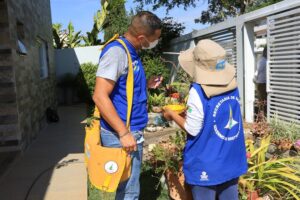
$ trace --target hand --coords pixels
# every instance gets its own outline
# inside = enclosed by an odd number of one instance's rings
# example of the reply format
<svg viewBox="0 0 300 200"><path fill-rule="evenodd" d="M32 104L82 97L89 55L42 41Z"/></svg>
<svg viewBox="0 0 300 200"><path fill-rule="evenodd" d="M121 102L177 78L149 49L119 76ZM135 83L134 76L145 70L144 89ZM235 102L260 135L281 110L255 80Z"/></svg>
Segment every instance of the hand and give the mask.
<svg viewBox="0 0 300 200"><path fill-rule="evenodd" d="M148 81L148 88L153 89L154 89L158 88L161 84L163 80L163 77L161 76L153 76L155 77L151 77Z"/></svg>
<svg viewBox="0 0 300 200"><path fill-rule="evenodd" d="M137 144L135 139L132 134L133 133L128 133L125 135L120 137L120 141L122 146L127 153L130 153L134 151L137 151Z"/></svg>
<svg viewBox="0 0 300 200"><path fill-rule="evenodd" d="M173 117L172 116L175 112L167 108L164 108L162 112L164 118L169 121L173 120Z"/></svg>

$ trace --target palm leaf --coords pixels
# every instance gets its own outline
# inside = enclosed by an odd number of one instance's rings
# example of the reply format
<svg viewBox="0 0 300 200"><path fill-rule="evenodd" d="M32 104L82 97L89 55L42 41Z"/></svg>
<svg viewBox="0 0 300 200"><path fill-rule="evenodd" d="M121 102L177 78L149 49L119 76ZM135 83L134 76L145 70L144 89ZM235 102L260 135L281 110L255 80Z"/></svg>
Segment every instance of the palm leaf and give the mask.
<svg viewBox="0 0 300 200"><path fill-rule="evenodd" d="M266 165L266 168L270 166L268 165L270 165L278 163L282 163L295 160L295 158L291 157L287 158L283 158L278 160L275 159L273 160L268 160L264 162L258 164L249 168L248 171L251 171L263 165Z"/></svg>
<svg viewBox="0 0 300 200"><path fill-rule="evenodd" d="M272 191L274 191L277 195L281 197L280 193L279 192L274 186L267 184L263 185L267 188L268 188Z"/></svg>
<svg viewBox="0 0 300 200"><path fill-rule="evenodd" d="M300 193L300 188L299 188L292 184L286 181L283 181L275 179L270 179L272 180L268 180L268 182L279 183L283 185L285 185L289 187L295 191L297 191L297 193Z"/></svg>
<svg viewBox="0 0 300 200"><path fill-rule="evenodd" d="M291 194L296 200L300 200L300 197L291 190L288 188L284 186L280 186L283 188L287 191L290 193L288 194Z"/></svg>

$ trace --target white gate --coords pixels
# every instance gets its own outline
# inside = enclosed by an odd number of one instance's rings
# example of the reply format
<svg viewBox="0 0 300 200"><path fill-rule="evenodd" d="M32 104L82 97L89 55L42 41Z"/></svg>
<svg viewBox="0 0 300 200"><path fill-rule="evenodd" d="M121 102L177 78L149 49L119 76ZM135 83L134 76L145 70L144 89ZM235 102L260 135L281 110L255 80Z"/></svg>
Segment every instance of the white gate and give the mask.
<svg viewBox="0 0 300 200"><path fill-rule="evenodd" d="M268 118L273 117L275 114L280 119L288 121L294 121L300 123L300 7L283 13L268 17L268 64L267 73L268 75L267 80L268 102Z"/></svg>

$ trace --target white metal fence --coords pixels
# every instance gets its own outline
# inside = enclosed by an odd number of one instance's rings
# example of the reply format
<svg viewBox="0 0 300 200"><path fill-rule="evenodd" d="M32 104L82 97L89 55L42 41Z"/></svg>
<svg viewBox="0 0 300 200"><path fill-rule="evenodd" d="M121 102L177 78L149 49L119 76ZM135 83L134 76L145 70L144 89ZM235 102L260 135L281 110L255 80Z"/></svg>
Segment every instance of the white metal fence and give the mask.
<svg viewBox="0 0 300 200"><path fill-rule="evenodd" d="M268 44L268 58L269 62L267 72L268 112L269 118L275 114L281 119L300 123L300 22L300 0L286 0L279 3L263 8L259 10L236 17L202 30L196 31L171 41L169 52L178 52L189 48L194 47L195 43L202 39L209 38L221 44L227 51L227 58L230 63L236 66L237 72L237 78L240 91L244 117L247 122L253 122L254 116L255 86L253 82L256 60L255 61L254 42L255 38L254 27L262 21L267 20ZM167 59L177 62L177 56L173 56L168 55Z"/></svg>
<svg viewBox="0 0 300 200"><path fill-rule="evenodd" d="M268 87L268 92L269 96L268 101L268 116L277 115L279 119L300 121L300 9L293 9L293 10L269 17L268 18L268 72L269 76Z"/></svg>

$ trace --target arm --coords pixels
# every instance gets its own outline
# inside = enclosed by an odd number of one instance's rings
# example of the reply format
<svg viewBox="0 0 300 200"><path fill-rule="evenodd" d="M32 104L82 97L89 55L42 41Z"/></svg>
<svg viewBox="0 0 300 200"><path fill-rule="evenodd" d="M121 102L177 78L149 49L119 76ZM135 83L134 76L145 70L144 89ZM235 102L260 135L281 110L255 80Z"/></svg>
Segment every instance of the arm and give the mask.
<svg viewBox="0 0 300 200"><path fill-rule="evenodd" d="M172 111L171 112L170 114L172 119L179 127L180 125L180 128L184 130L185 131L186 131L185 127L186 119L180 115Z"/></svg>
<svg viewBox="0 0 300 200"><path fill-rule="evenodd" d="M98 77L96 79L96 84L93 99L101 114L101 118L102 116L108 123L119 135L121 144L124 149L128 152L136 151L137 150L136 141L132 134L129 131L122 120L120 118L117 113L115 108L110 98L110 95L114 87L115 83L114 81Z"/></svg>
<svg viewBox="0 0 300 200"><path fill-rule="evenodd" d="M189 93L189 98L187 103L188 109L186 113L186 119L174 112L170 110L164 110L164 117L168 120L173 120L184 130L188 133L193 136L195 136L199 133L203 126L204 115L203 106L199 96L194 88L191 88L190 92Z"/></svg>
<svg viewBox="0 0 300 200"><path fill-rule="evenodd" d="M124 71L127 65L127 56L123 49L116 47L112 47L101 57L98 68L95 89L93 97L93 100L98 108L101 115L110 126L119 134L120 142L124 149L129 152L136 150L136 143L135 139L117 113L115 108L110 98L110 95L114 89L115 83Z"/></svg>
<svg viewBox="0 0 300 200"><path fill-rule="evenodd" d="M114 81L98 77L96 79L96 84L93 99L101 114L101 115L105 120L120 136L126 133L128 130L124 123L120 118L117 113L115 108L110 98L110 95L114 87L115 83Z"/></svg>

